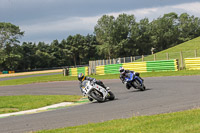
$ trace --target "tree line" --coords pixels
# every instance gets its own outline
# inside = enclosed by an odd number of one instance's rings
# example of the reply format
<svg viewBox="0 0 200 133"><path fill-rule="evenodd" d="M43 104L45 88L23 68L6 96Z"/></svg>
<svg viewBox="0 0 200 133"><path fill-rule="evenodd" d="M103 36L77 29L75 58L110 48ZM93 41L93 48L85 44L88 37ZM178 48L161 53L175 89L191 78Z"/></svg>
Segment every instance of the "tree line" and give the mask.
<svg viewBox="0 0 200 133"><path fill-rule="evenodd" d="M155 19L150 22L148 18L141 19L138 23L134 15L120 14L116 19L114 16L104 15L98 20L94 28L94 34L89 34L85 36L78 34L73 36L71 35L61 41L55 40L48 44L44 42L35 43L29 42L23 42L22 44L18 41L21 36L22 38L24 34L19 27L14 25L10 23L0 22L0 71L5 70L25 71L30 70L41 68L46 68L68 66L84 65L88 63L89 60L93 60L115 58L121 57L143 55L147 55L151 54L152 47L154 50L155 48L154 52L158 52L181 43L192 39L196 37L200 36L200 19L197 17L191 16L187 13L183 13L179 15L173 12L171 12Z"/></svg>

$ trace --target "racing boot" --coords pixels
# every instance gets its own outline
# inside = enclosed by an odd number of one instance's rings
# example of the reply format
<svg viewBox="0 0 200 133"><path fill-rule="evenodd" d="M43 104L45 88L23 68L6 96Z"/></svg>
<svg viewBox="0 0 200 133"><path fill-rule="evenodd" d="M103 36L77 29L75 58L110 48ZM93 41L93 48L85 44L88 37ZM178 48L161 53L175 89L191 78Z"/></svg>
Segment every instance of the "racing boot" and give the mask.
<svg viewBox="0 0 200 133"><path fill-rule="evenodd" d="M144 79L140 77L139 77L142 81L143 83L144 81Z"/></svg>
<svg viewBox="0 0 200 133"><path fill-rule="evenodd" d="M140 77L140 73L136 72L135 71L135 75L139 77L142 81L143 83L144 81L145 80Z"/></svg>

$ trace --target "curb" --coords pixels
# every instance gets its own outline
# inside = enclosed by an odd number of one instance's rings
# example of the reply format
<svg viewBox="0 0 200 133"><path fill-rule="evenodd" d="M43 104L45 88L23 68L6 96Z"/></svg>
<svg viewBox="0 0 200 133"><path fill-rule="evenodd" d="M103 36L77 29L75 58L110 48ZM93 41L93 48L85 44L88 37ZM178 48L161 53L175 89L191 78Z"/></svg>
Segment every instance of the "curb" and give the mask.
<svg viewBox="0 0 200 133"><path fill-rule="evenodd" d="M36 109L29 110L17 112L10 113L4 114L0 114L0 118L3 118L11 116L16 116L20 115L31 114L43 112L57 109L62 108L66 108L66 107L78 105L88 103L89 101L88 99L84 97L85 98L81 98L79 101L73 102L64 102L48 106L43 107Z"/></svg>

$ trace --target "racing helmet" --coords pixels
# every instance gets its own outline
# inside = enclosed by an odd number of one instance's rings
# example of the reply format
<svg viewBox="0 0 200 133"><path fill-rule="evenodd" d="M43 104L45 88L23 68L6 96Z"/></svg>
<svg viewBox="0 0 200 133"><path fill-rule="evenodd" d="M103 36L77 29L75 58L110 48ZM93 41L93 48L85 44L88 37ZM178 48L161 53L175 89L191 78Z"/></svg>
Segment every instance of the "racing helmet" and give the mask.
<svg viewBox="0 0 200 133"><path fill-rule="evenodd" d="M83 73L80 73L78 76L78 80L80 81L84 81L85 77Z"/></svg>
<svg viewBox="0 0 200 133"><path fill-rule="evenodd" d="M124 74L125 72L124 68L122 67L120 67L119 70L120 74Z"/></svg>

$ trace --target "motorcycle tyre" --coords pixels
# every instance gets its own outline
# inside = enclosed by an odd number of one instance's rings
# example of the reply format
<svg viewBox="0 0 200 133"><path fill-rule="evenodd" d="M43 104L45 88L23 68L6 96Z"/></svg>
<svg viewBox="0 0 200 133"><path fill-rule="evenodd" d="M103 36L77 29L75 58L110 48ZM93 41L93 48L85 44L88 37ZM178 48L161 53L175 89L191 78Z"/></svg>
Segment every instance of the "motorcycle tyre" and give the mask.
<svg viewBox="0 0 200 133"><path fill-rule="evenodd" d="M135 81L137 85L138 89L141 89L139 90L144 91L146 88L142 82L142 85L140 85L140 83L137 78Z"/></svg>
<svg viewBox="0 0 200 133"><path fill-rule="evenodd" d="M113 100L115 99L115 96L111 91L107 92L109 93L109 97L106 99Z"/></svg>
<svg viewBox="0 0 200 133"><path fill-rule="evenodd" d="M97 91L94 92L93 90L90 94L92 98L93 96L93 99L97 100L99 102L104 102L103 96L101 92ZM98 94L102 96L100 97L98 96L94 93L100 93Z"/></svg>

